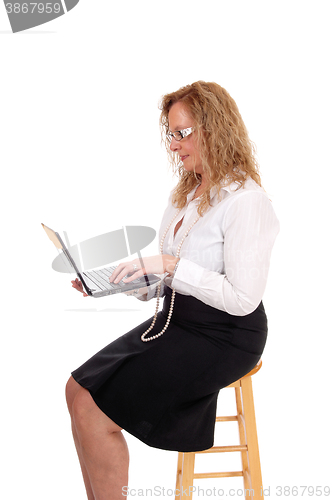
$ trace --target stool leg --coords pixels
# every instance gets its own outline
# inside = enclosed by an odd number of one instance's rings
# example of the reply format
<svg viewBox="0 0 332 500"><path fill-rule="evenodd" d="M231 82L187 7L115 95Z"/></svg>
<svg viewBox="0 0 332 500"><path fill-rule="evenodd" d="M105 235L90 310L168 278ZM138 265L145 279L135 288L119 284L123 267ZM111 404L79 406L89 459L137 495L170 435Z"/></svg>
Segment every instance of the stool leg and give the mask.
<svg viewBox="0 0 332 500"><path fill-rule="evenodd" d="M256 422L251 378L250 376L241 379L243 409L245 418L246 436L248 451L249 465L249 469L251 480L251 487L254 493L253 497L256 498L264 499L262 492L262 479L258 443Z"/></svg>
<svg viewBox="0 0 332 500"><path fill-rule="evenodd" d="M236 399L237 415L239 431L239 436L240 444L245 446L247 445L245 427L245 423L243 409L242 398L241 387L235 387L235 395ZM243 474L244 488L246 492L251 489L251 485L249 469L248 455L248 451L241 451L241 455L242 467Z"/></svg>
<svg viewBox="0 0 332 500"><path fill-rule="evenodd" d="M195 456L194 452L183 453L179 452L178 455L177 478L176 481L176 491L175 500L180 500L184 499L191 500L192 498L194 476Z"/></svg>
<svg viewBox="0 0 332 500"><path fill-rule="evenodd" d="M183 465L184 453L178 451L177 471L176 478L176 491L175 500L178 500L179 498L180 497L178 492L180 492L182 487L183 467Z"/></svg>

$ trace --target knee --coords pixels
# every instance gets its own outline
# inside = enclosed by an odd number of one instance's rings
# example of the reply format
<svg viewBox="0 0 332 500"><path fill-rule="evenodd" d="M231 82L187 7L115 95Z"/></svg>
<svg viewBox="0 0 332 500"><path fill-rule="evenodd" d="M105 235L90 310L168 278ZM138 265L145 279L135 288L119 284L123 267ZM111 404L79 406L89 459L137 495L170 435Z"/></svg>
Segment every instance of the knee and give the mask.
<svg viewBox="0 0 332 500"><path fill-rule="evenodd" d="M73 401L71 411L72 419L77 432L80 437L96 435L102 434L107 435L120 432L122 429L105 414L97 405L88 390L80 386L80 389L77 393Z"/></svg>
<svg viewBox="0 0 332 500"><path fill-rule="evenodd" d="M91 421L92 414L95 409L95 404L88 390L80 387L74 398L72 402L71 409L71 414L75 424L77 430L84 430L85 427L89 427L91 424L90 419Z"/></svg>
<svg viewBox="0 0 332 500"><path fill-rule="evenodd" d="M65 392L66 400L69 412L72 416L72 409L73 403L77 394L82 388L74 379L72 376L68 379L65 389Z"/></svg>

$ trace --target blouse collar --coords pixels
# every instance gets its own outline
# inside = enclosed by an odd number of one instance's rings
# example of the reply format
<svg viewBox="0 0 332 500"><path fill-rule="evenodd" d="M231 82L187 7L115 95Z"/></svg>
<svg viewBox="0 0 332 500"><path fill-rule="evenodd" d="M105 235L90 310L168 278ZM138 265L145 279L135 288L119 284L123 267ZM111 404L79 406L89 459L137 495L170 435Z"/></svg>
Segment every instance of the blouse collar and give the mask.
<svg viewBox="0 0 332 500"><path fill-rule="evenodd" d="M218 194L218 188L217 186L213 186L210 191L210 197L211 205L213 206L220 202L221 201L227 196L230 194L234 193L239 187L237 183L233 182L221 188L220 189ZM198 204L200 200L200 197L197 198L193 200L193 198L197 188L197 185L187 196L187 204L191 202L192 201L196 202Z"/></svg>

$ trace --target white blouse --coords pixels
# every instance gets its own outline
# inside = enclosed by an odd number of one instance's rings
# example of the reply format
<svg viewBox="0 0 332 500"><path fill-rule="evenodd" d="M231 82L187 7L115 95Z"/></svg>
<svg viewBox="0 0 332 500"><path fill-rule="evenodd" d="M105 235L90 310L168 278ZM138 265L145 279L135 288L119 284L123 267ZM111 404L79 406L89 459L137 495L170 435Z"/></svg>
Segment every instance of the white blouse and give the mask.
<svg viewBox="0 0 332 500"><path fill-rule="evenodd" d="M175 289L177 293L194 296L206 304L234 315L242 316L250 313L256 309L262 299L266 284L272 247L279 230L279 223L266 192L249 178L241 189L234 183L220 190L219 195L216 188L211 191L211 206L192 228L182 244L179 263L173 279L165 277L165 283ZM179 243L188 228L198 216L197 210L199 198L193 199L195 189L187 196L187 205L178 213L165 237L163 253L175 256ZM159 237L162 237L168 225L178 211L172 204L170 199L162 220ZM174 238L175 226L183 218L181 225ZM146 299L153 298L152 289Z"/></svg>

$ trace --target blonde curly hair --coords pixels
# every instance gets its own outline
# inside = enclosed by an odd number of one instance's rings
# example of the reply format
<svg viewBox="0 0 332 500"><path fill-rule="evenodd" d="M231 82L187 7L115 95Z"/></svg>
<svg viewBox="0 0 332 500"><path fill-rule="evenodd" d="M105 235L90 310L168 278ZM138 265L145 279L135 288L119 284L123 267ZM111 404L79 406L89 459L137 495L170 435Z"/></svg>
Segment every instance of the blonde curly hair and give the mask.
<svg viewBox="0 0 332 500"><path fill-rule="evenodd" d="M178 155L170 150L167 135L169 131L168 116L171 106L180 100L186 107L193 120L200 147L200 155L204 172L206 172L207 184L198 207L198 213L202 216L210 204L210 190L214 185L220 189L234 181L240 188L247 178L251 177L257 184L261 186L258 164L255 157L255 146L249 139L247 130L235 102L225 89L217 84L199 81L192 84L185 86L174 92L163 96L159 107L161 111L160 122L162 137L166 145L169 158L174 170L178 173L179 181L173 192L172 203L179 208L183 208L186 203L188 193L200 183L201 175L194 172L187 172L179 161Z"/></svg>

